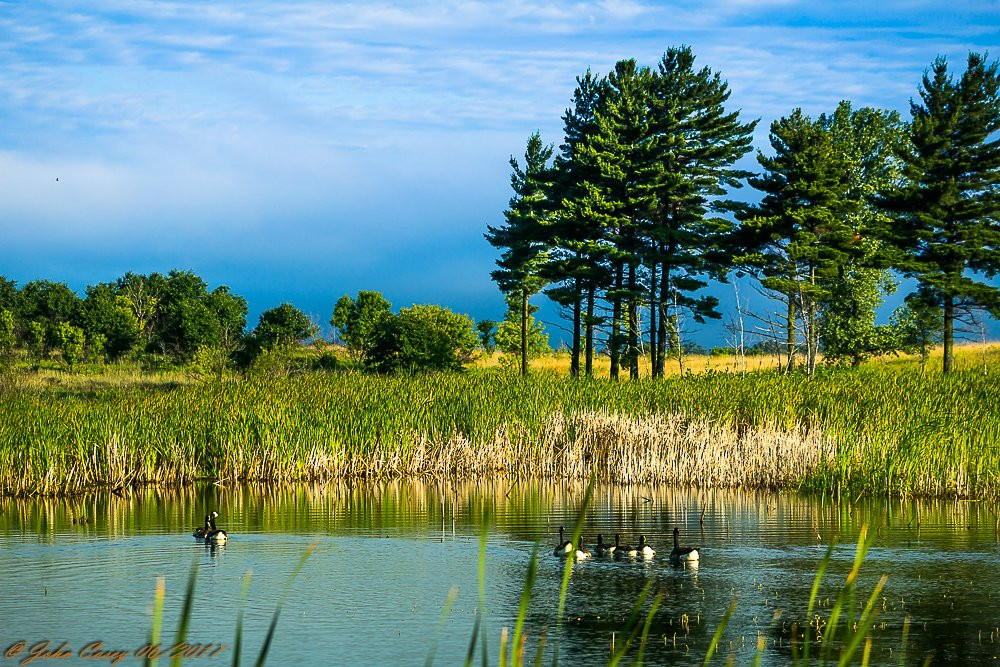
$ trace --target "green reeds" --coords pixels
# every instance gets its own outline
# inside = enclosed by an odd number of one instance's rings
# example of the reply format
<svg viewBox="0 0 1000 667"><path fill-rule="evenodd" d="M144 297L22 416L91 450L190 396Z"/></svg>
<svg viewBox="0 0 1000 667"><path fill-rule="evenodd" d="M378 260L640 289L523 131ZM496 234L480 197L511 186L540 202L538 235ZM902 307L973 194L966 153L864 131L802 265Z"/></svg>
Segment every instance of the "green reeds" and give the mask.
<svg viewBox="0 0 1000 667"><path fill-rule="evenodd" d="M815 377L761 373L742 375L720 373L684 378L614 382L537 374L524 379L493 370L429 376L377 377L350 373L269 379L250 377L163 389L129 385L79 393L15 386L0 389L0 495L50 495L143 484L183 484L198 479L225 482L322 480L347 477L388 478L401 476L474 477L493 475L582 478L595 466L605 482L670 483L722 488L789 488L831 493L906 496L1000 496L1000 371L963 371L946 376L885 367L826 371Z"/></svg>

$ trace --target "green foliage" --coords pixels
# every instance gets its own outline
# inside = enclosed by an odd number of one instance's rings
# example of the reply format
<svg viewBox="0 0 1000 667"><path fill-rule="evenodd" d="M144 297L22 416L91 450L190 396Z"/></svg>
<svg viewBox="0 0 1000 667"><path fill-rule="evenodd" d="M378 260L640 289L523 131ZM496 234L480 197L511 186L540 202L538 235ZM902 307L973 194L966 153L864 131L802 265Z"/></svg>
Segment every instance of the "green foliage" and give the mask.
<svg viewBox="0 0 1000 667"><path fill-rule="evenodd" d="M402 308L398 314L383 314L376 324L368 345L364 351L365 365L376 372L459 370L470 359L478 343L472 320L464 315L457 314L446 308L434 305L416 305L411 308Z"/></svg>
<svg viewBox="0 0 1000 667"><path fill-rule="evenodd" d="M4 309L16 313L18 309L18 304L19 294L16 281L11 280L0 274L0 309Z"/></svg>
<svg viewBox="0 0 1000 667"><path fill-rule="evenodd" d="M497 322L489 319L484 319L476 322L476 331L479 338L480 346L490 355L496 348Z"/></svg>
<svg viewBox="0 0 1000 667"><path fill-rule="evenodd" d="M894 347L905 352L920 355L922 367L926 365L932 349L941 342L943 322L944 319L942 309L933 296L920 292L908 297L904 305L894 312L891 321L891 326L894 336Z"/></svg>
<svg viewBox="0 0 1000 667"><path fill-rule="evenodd" d="M258 348L267 350L292 347L308 339L316 334L318 329L304 312L288 303L284 303L279 306L265 311L260 315L259 322L251 334Z"/></svg>
<svg viewBox="0 0 1000 667"><path fill-rule="evenodd" d="M87 287L82 309L82 320L88 339L95 340L99 336L104 337L103 351L110 359L119 359L137 346L140 341L140 326L126 298L118 296L116 284L104 283Z"/></svg>
<svg viewBox="0 0 1000 667"><path fill-rule="evenodd" d="M63 359L68 366L72 369L84 356L86 337L82 329L66 322L60 322L56 328L56 336Z"/></svg>
<svg viewBox="0 0 1000 667"><path fill-rule="evenodd" d="M984 55L969 52L966 70L957 81L948 72L946 59L940 56L923 76L919 102L912 100L908 142L901 152L906 180L902 187L879 201L893 219L883 230L895 249L893 264L900 271L917 279L926 298L934 298L943 310L944 371L953 370L953 335L956 300L1000 311L1000 289L983 278L993 277L1000 269L1000 199L996 196L1000 181L1000 62L989 63Z"/></svg>
<svg viewBox="0 0 1000 667"><path fill-rule="evenodd" d="M9 356L13 350L17 340L16 333L16 321L13 313L6 308L0 307L0 360Z"/></svg>
<svg viewBox="0 0 1000 667"><path fill-rule="evenodd" d="M822 307L819 324L820 342L826 360L833 363L841 363L848 361L856 367L871 356L894 350L894 335L891 327L876 325L876 312L883 300L883 294L895 292L896 284L887 271L854 265L844 268L840 276L831 282L829 296Z"/></svg>
<svg viewBox="0 0 1000 667"><path fill-rule="evenodd" d="M38 280L27 283L20 291L18 302L19 306L18 315L22 322L40 322L44 329L44 345L46 349L59 347L58 327L60 323L77 321L82 303L77 296L65 283L45 280Z"/></svg>
<svg viewBox="0 0 1000 667"><path fill-rule="evenodd" d="M363 290L358 292L356 300L345 294L337 301L330 322L339 332L340 338L348 347L354 357L360 360L363 356L363 351L370 346L375 329L380 319L391 312L391 305L380 292Z"/></svg>
<svg viewBox="0 0 1000 667"><path fill-rule="evenodd" d="M24 332L24 338L26 346L32 358L36 361L40 360L46 355L46 327L43 321L29 321L25 327Z"/></svg>
<svg viewBox="0 0 1000 667"><path fill-rule="evenodd" d="M521 300L515 293L506 297L507 311L504 320L499 324L495 337L497 349L513 358L519 357L522 350L522 317ZM526 327L526 349L528 358L532 359L552 352L543 325L534 319L533 314L538 308L529 304L528 315L523 319Z"/></svg>

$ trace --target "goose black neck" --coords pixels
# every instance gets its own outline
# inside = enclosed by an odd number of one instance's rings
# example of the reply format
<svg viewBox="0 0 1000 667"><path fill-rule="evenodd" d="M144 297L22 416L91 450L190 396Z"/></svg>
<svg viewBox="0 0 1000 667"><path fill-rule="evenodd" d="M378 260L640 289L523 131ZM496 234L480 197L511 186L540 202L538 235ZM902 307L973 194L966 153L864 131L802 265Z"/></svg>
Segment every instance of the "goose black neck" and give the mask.
<svg viewBox="0 0 1000 667"><path fill-rule="evenodd" d="M679 529L675 527L673 534L674 546L675 550L679 548Z"/></svg>

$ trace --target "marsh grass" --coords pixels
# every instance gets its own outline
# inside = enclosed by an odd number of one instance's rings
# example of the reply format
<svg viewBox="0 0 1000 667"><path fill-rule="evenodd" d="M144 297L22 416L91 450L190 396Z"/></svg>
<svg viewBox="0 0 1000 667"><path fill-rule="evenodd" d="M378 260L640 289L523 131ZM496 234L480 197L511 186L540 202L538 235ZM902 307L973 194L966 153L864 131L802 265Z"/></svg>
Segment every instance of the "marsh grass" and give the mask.
<svg viewBox="0 0 1000 667"><path fill-rule="evenodd" d="M601 481L616 483L669 483L711 488L806 489L822 493L902 496L989 497L1000 493L1000 370L971 370L945 375L882 367L826 371L817 376L717 373L681 378L614 383L537 373L527 378L492 371L420 376L378 377L352 373L316 374L272 379L252 376L158 389L129 385L82 392L19 387L0 389L0 493L7 495L68 494L103 487L115 489L145 484L180 485L199 479L228 484L251 481L320 481L341 478L516 476L582 479L595 467Z"/></svg>

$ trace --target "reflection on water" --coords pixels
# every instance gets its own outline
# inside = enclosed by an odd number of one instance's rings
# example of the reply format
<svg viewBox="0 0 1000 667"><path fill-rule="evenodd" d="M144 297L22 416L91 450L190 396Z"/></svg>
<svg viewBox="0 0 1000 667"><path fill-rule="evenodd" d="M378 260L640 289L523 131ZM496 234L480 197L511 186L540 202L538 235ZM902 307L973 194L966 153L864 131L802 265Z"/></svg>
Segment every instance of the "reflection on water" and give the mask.
<svg viewBox="0 0 1000 667"><path fill-rule="evenodd" d="M541 562L528 617L528 656L533 655L540 632L547 632L549 656L556 645L588 665L607 657L639 595L649 583L664 599L650 631L646 662L699 662L731 599L738 601L721 646L722 655L735 654L737 664L750 662L762 637L766 665L788 662L791 623L802 622L815 571L829 544L838 542L819 600L833 599L850 568L860 527L867 525L876 538L862 571L858 599L870 592L881 574L889 574L874 634L873 663L919 662L933 652L935 664L991 661L1000 647L996 507L966 502L864 501L854 504L788 495L647 487L598 487L584 526L591 550L599 532L610 542L616 532L634 545L642 533L658 550L652 561L619 562L595 558L573 566L562 630L556 627L562 561L551 555L560 524L571 528L585 492L583 485L498 480L465 483L402 481L375 485L347 484L150 489L69 499L0 499L0 650L19 640L65 642L74 650L99 639L109 648L139 648L148 638L156 578L166 578L166 634L175 627L185 586L193 567L198 580L191 641L232 644L244 575L252 570L245 622L249 651L257 651L290 571L312 541L318 546L291 590L272 652L273 664L374 660L410 664L422 661L435 641L439 665L463 660L479 605L477 583L478 535L488 521L486 629L494 662L502 626L512 628L533 547L539 541ZM189 536L212 508L232 539L223 547L205 546ZM670 567L668 560L673 526L681 527L682 543L702 548L701 566ZM459 593L442 632L437 632L441 611L453 586ZM233 657L225 650L211 661L227 665ZM905 620L909 622L908 643L901 645Z"/></svg>

